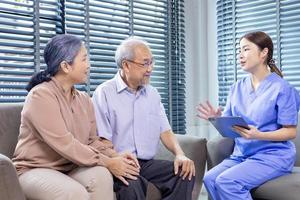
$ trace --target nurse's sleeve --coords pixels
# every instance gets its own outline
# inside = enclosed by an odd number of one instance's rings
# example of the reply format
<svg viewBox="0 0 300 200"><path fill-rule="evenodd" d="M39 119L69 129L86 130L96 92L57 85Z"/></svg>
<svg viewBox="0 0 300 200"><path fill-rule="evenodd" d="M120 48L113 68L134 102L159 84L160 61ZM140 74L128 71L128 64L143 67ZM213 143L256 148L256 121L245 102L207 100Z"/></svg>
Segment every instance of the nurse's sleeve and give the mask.
<svg viewBox="0 0 300 200"><path fill-rule="evenodd" d="M232 116L231 104L231 100L234 86L233 84L230 89L227 97L226 104L222 113L222 116Z"/></svg>
<svg viewBox="0 0 300 200"><path fill-rule="evenodd" d="M281 88L277 98L277 102L278 114L277 123L283 125L297 125L298 120L299 102L299 93L290 85L285 85L281 87Z"/></svg>
<svg viewBox="0 0 300 200"><path fill-rule="evenodd" d="M110 121L109 118L108 105L106 95L103 87L98 87L94 93L93 94L92 100L94 108L96 119L97 134L101 137L102 137L108 140L112 141L112 130L111 126L109 122Z"/></svg>

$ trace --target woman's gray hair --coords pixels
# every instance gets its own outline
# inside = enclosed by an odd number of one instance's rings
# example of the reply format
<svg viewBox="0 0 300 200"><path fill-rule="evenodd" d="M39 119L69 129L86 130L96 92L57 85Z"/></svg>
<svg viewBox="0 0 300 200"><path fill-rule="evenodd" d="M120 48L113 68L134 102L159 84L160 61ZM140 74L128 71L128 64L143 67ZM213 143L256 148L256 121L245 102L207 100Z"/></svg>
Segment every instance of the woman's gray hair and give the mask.
<svg viewBox="0 0 300 200"><path fill-rule="evenodd" d="M127 59L132 60L135 58L135 54L134 56L135 51L134 51L137 46L143 45L149 48L150 50L149 44L144 40L136 36L132 36L121 42L121 43L117 48L116 52L115 53L115 61L118 67L118 68L122 68L122 61Z"/></svg>

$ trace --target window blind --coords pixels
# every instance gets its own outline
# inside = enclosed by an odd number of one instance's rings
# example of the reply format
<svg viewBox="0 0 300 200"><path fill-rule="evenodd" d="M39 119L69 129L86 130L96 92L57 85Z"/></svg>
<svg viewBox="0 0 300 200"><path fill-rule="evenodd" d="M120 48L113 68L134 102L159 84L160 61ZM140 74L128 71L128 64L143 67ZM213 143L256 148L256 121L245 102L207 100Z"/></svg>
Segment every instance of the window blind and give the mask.
<svg viewBox="0 0 300 200"><path fill-rule="evenodd" d="M231 2L223 0L218 0L216 8L217 8L218 18L217 24L218 28L218 56L219 104L224 107L230 86L237 80L245 77L246 73L242 71L239 65L239 41L241 36L248 32L257 31L264 31L271 37L274 45L274 53L273 58L275 58L276 64L283 71L284 77L287 80L300 91L300 81L299 77L300 73L299 59L300 51L300 18L298 14L300 11L300 2L296 0L256 0L250 1L236 0Z"/></svg>
<svg viewBox="0 0 300 200"><path fill-rule="evenodd" d="M87 1L75 0L66 1L66 29L67 33L77 35L83 38L86 42L90 57L91 68L89 82L84 86L77 88L90 92L91 95L98 85L111 78L115 75L118 70L114 60L114 54L117 47L122 40L132 35L139 36L146 40L149 44L156 62L151 78L151 84L157 88L162 98L163 103L173 128L178 133L185 133L185 121L184 62L184 19L183 2L161 0L163 1L151 0L120 1L116 0L108 1L91 0Z"/></svg>
<svg viewBox="0 0 300 200"><path fill-rule="evenodd" d="M165 0L52 0L2 0L0 4L0 16L9 20L0 20L0 102L22 102L27 94L25 87L33 73L46 69L43 57L43 51L46 44L54 35L64 33L75 35L84 40L90 57L91 68L88 83L76 86L79 90L86 91L91 95L97 86L115 75L118 70L114 60L115 51L120 42L129 36L134 35L144 38L150 45L156 62L151 79L151 84L158 89L168 116L175 132L180 133L185 133L185 65L184 16L184 0Z"/></svg>
<svg viewBox="0 0 300 200"><path fill-rule="evenodd" d="M283 1L280 1L280 25L281 23L280 30L280 42L281 56L280 63L283 71L284 77L287 80L294 86L295 86L298 91L300 91L300 44L300 1L294 0L287 0Z"/></svg>
<svg viewBox="0 0 300 200"><path fill-rule="evenodd" d="M60 23L57 16L60 8L60 3L55 0L34 1L30 0L18 0L14 1L8 0L2 0L0 3L0 18L2 19L0 22L0 102L22 102L27 94L25 87L28 82L35 71L39 71L40 67L40 44L41 48L45 42L46 37L50 37L60 31L59 31Z"/></svg>

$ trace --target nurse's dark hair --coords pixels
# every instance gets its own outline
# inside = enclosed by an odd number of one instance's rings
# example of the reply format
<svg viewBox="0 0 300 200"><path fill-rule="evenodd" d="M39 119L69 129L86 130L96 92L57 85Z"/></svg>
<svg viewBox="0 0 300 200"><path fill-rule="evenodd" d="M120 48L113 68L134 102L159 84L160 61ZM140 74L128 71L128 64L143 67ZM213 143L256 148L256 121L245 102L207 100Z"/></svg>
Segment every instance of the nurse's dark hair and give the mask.
<svg viewBox="0 0 300 200"><path fill-rule="evenodd" d="M81 39L75 36L71 35L61 34L63 35L57 35L52 38L47 44L44 50L44 60L46 64L46 69L35 74L34 74L26 87L26 89L28 92L35 86L43 82L52 80L51 79L51 77L56 75L60 68L60 64L64 61L71 65L73 62L76 56L80 50L82 45L82 43Z"/></svg>
<svg viewBox="0 0 300 200"><path fill-rule="evenodd" d="M262 50L265 48L269 49L268 50L268 54L265 62L270 68L271 72L275 72L277 74L281 77L284 77L280 69L276 66L275 61L273 58L273 44L272 40L269 35L264 32L260 31L256 31L258 32L252 32L248 33L243 36L242 36L240 40L244 38L251 42L255 44Z"/></svg>

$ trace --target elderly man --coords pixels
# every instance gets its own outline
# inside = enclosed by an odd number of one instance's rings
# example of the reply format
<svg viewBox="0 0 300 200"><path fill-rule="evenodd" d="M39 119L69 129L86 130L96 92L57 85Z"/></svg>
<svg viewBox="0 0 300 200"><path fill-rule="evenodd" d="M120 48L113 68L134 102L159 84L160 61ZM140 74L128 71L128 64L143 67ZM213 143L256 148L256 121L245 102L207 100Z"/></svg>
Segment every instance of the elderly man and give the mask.
<svg viewBox="0 0 300 200"><path fill-rule="evenodd" d="M99 136L112 142L116 151L120 153L126 152L132 155L127 158L129 166L122 174L114 178L114 189L117 195L117 199L125 200L140 200L145 199L148 181L153 183L160 191L164 200L190 200L194 183L195 169L193 161L186 157L178 143L171 129L163 106L160 99L160 96L156 89L149 84L149 80L154 66L154 60L150 48L146 42L136 37L130 37L121 43L116 52L115 59L117 64L120 69L114 78L98 86L93 96L93 102L96 115L97 131ZM174 162L162 160L153 160L160 140L175 156Z"/></svg>

